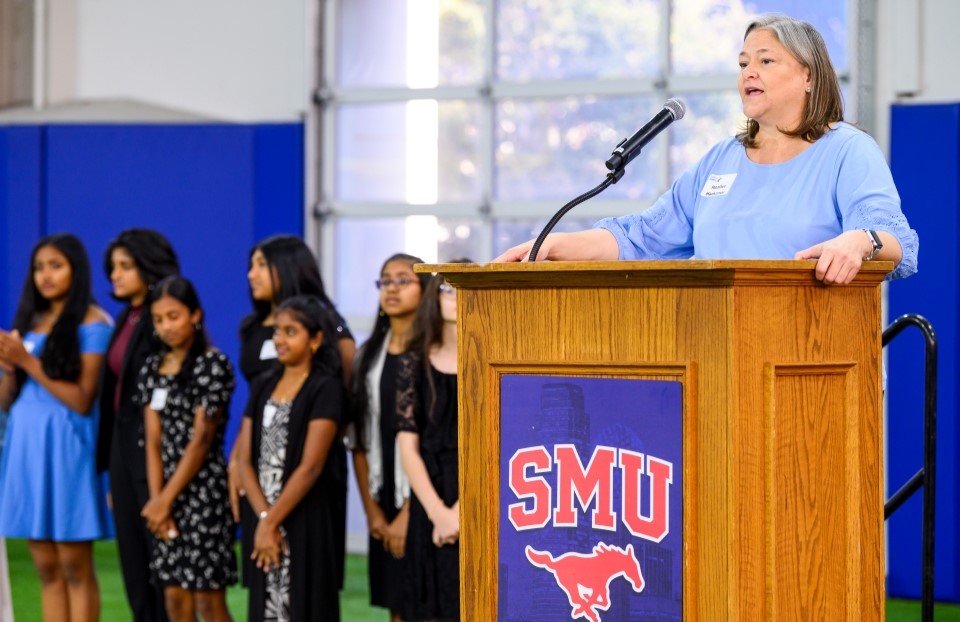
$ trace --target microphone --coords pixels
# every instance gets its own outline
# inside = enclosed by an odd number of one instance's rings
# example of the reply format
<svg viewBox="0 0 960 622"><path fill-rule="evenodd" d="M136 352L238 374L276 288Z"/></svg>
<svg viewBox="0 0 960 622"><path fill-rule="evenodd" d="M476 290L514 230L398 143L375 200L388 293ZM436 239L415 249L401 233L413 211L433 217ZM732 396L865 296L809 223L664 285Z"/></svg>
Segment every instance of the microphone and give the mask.
<svg viewBox="0 0 960 622"><path fill-rule="evenodd" d="M682 119L685 113L685 105L678 99L672 98L666 101L663 107L650 121L634 134L617 145L611 156L605 163L607 168L615 174L620 171L641 152L642 148L674 121Z"/></svg>

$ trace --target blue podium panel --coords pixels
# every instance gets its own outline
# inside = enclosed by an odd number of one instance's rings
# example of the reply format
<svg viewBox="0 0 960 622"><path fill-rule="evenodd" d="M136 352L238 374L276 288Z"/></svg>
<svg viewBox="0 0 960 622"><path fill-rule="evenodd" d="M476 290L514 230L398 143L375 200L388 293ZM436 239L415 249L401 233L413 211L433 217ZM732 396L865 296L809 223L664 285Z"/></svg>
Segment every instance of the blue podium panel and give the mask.
<svg viewBox="0 0 960 622"><path fill-rule="evenodd" d="M918 274L889 284L889 320L906 313L918 313L930 319L938 336L939 353L937 511L936 516L935 591L936 599L960 602L960 470L957 388L958 341L957 330L960 320L960 240L960 104L906 105L892 107L891 165L906 216L919 234L921 249ZM918 331L909 328L888 347L888 487L892 493L922 467L924 362L922 337ZM888 521L889 552L888 592L891 597L919 598L921 586L921 524L922 496L919 492Z"/></svg>

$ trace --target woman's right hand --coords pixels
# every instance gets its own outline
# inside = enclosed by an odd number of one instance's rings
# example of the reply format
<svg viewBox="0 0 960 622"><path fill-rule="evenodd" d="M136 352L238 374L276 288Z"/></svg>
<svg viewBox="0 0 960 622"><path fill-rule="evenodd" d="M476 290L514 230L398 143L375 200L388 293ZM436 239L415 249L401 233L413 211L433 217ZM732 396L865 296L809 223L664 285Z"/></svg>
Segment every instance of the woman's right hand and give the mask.
<svg viewBox="0 0 960 622"><path fill-rule="evenodd" d="M604 229L590 229L572 233L555 233L547 236L538 251L536 261L552 260L557 261L582 261L615 260L619 258L619 246L613 234ZM526 262L536 240L529 240L506 251L494 259L493 262Z"/></svg>

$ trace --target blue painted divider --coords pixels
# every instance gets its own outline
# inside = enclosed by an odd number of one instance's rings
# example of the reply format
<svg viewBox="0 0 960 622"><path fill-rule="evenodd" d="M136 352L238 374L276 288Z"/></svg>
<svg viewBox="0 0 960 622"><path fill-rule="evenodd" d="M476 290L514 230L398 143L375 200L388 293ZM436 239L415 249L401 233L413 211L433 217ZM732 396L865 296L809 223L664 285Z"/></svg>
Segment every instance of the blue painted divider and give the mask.
<svg viewBox="0 0 960 622"><path fill-rule="evenodd" d="M10 326L32 247L40 236L57 231L72 231L85 242L93 264L95 291L98 301L114 315L120 308L109 296L110 288L103 269L103 253L109 241L124 227L153 227L168 236L178 252L184 273L195 282L206 310L210 338L236 363L238 356L238 323L250 309L246 277L249 249L258 240L275 233L303 234L303 126L299 123L251 125L217 124L131 124L0 126L0 325ZM248 392L241 380L233 401L229 438L233 439Z"/></svg>
<svg viewBox="0 0 960 622"><path fill-rule="evenodd" d="M939 353L937 511L935 566L935 599L960 602L960 429L957 424L958 406L958 326L960 322L960 145L960 104L902 105L892 107L891 164L905 213L920 237L919 273L905 280L891 282L889 292L889 316L891 320L905 313L918 313L930 319L937 334ZM909 329L888 346L888 481L892 492L922 467L923 397L923 341L919 332ZM922 493L918 493L888 520L889 551L888 592L891 597L920 598L921 523Z"/></svg>

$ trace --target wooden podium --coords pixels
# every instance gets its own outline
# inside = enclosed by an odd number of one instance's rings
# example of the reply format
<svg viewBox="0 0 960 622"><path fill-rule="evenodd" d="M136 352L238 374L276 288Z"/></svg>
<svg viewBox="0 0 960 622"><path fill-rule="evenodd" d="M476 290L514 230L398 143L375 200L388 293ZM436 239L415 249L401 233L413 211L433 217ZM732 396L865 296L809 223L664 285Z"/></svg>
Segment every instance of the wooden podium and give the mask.
<svg viewBox="0 0 960 622"><path fill-rule="evenodd" d="M826 286L815 279L811 262L787 261L562 262L476 265L449 264L420 266L417 271L440 272L457 288L460 391L461 619L493 622L498 616L498 536L500 528L500 378L505 374L563 375L678 380L683 386L683 513L682 608L685 621L883 620L884 614L884 571L881 384L881 284L891 262L868 262L850 286Z"/></svg>

